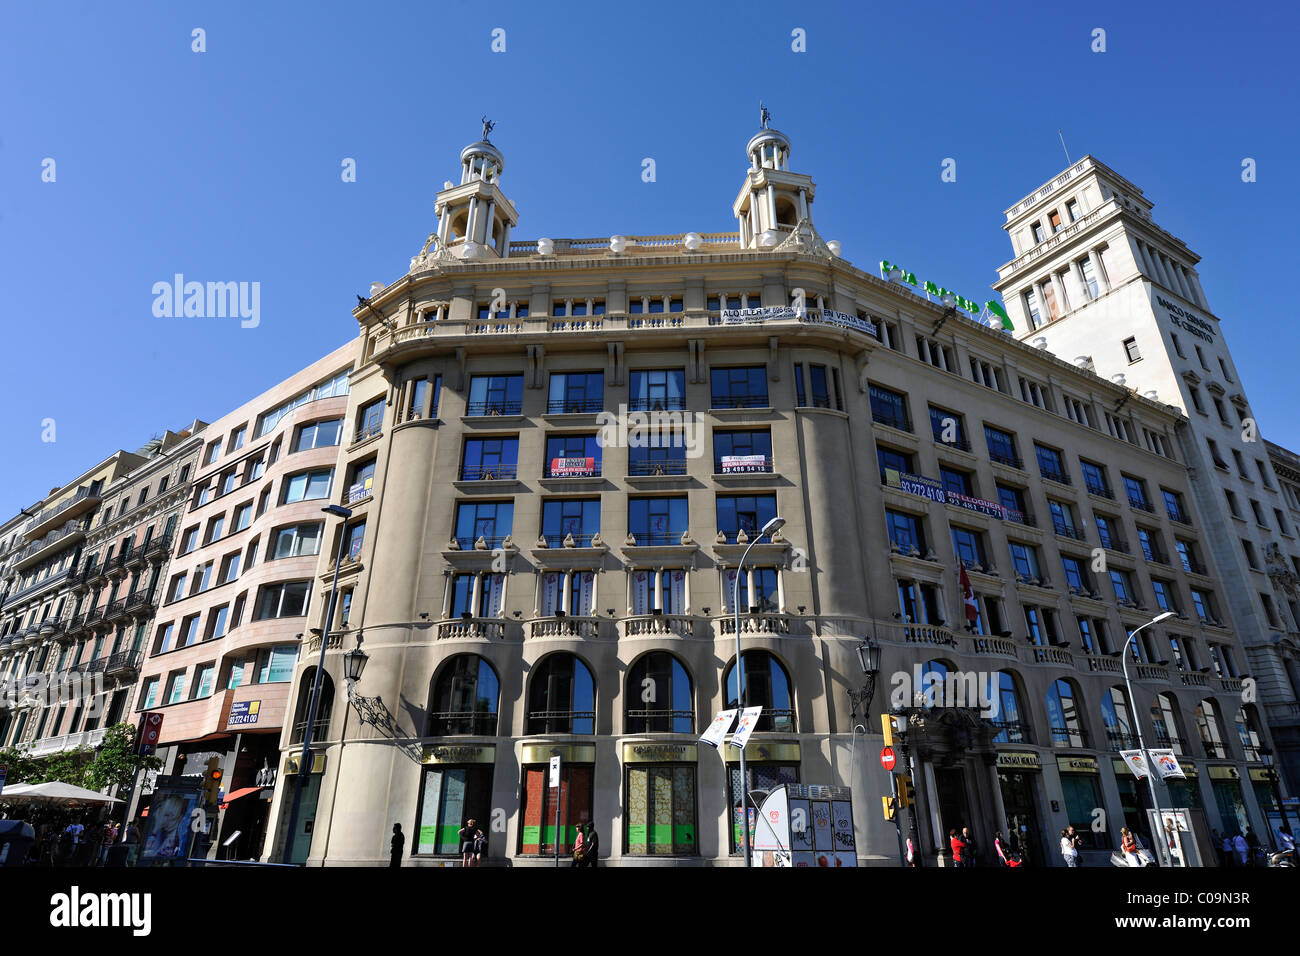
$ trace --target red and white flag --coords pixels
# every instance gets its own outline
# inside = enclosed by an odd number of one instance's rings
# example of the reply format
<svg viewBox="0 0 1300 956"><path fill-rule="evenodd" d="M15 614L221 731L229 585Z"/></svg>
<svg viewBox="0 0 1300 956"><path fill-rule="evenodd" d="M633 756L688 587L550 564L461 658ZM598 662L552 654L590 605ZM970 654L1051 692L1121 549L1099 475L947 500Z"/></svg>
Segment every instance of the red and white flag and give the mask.
<svg viewBox="0 0 1300 956"><path fill-rule="evenodd" d="M965 615L968 621L973 624L978 618L979 614L978 607L971 583L964 567L964 561L959 561L959 585L962 595L965 608Z"/></svg>

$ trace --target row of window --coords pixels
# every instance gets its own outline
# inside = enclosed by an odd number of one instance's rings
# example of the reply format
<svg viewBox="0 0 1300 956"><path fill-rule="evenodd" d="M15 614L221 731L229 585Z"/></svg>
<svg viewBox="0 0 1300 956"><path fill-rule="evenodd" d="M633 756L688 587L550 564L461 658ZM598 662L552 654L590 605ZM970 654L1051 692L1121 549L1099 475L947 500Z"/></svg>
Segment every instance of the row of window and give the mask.
<svg viewBox="0 0 1300 956"><path fill-rule="evenodd" d="M143 711L162 706L210 697L219 690L233 689L246 684L286 683L291 681L299 650L298 645L281 645L275 647L260 649L253 657L229 659L222 664L222 675L217 673L218 661L203 662L194 666L192 675L189 668L177 669L165 675L155 675L144 680L136 709Z"/></svg>

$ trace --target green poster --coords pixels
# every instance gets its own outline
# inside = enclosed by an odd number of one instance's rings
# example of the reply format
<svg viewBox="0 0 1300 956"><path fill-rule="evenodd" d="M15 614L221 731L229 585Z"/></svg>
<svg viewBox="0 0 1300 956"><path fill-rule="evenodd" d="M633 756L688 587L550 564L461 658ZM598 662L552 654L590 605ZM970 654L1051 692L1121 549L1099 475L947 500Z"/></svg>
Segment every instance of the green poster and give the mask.
<svg viewBox="0 0 1300 956"><path fill-rule="evenodd" d="M679 825L674 827L674 842L679 845L692 845L695 843L693 826L685 825Z"/></svg>
<svg viewBox="0 0 1300 956"><path fill-rule="evenodd" d="M666 824L653 824L649 826L649 842L661 846L671 844L672 829L670 825Z"/></svg>
<svg viewBox="0 0 1300 956"><path fill-rule="evenodd" d="M418 842L418 846L421 852L434 852L435 850L437 835L437 827L432 825L423 825L419 827Z"/></svg>
<svg viewBox="0 0 1300 956"><path fill-rule="evenodd" d="M628 832L628 838L629 844L641 846L645 845L647 837L647 828L643 823L638 825L629 825Z"/></svg>
<svg viewBox="0 0 1300 956"><path fill-rule="evenodd" d="M540 826L533 825L523 827L523 842L527 845L537 845L540 841Z"/></svg>

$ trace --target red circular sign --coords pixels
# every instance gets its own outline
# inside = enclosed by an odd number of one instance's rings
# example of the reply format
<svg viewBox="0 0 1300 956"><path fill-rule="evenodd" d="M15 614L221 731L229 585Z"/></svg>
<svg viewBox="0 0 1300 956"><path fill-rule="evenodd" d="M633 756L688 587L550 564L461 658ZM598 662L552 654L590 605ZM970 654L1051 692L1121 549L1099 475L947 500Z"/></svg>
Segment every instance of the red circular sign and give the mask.
<svg viewBox="0 0 1300 956"><path fill-rule="evenodd" d="M881 751L880 758L882 766L886 771L891 771L894 767L896 763L896 755L892 747L885 746Z"/></svg>

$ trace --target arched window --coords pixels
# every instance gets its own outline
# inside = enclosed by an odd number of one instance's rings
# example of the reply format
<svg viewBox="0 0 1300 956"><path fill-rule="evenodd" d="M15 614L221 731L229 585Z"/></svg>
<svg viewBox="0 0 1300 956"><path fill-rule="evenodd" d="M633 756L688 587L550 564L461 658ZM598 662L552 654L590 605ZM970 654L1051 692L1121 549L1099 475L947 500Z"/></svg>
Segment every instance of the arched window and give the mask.
<svg viewBox="0 0 1300 956"><path fill-rule="evenodd" d="M1183 754L1182 741L1177 720L1177 709L1170 695L1162 693L1156 696L1151 708L1152 723L1155 729L1155 739L1157 748L1168 748L1178 755Z"/></svg>
<svg viewBox="0 0 1300 956"><path fill-rule="evenodd" d="M1057 679L1049 689L1046 695L1046 704L1053 746L1082 748L1086 746L1086 737L1080 715L1081 711L1077 691L1072 682L1065 679Z"/></svg>
<svg viewBox="0 0 1300 956"><path fill-rule="evenodd" d="M773 655L765 651L742 652L745 671L745 701L748 706L762 706L763 710L754 731L795 732L796 726L794 700L788 675L785 669ZM734 660L729 663L725 677L727 708L737 708L737 676Z"/></svg>
<svg viewBox="0 0 1300 956"><path fill-rule="evenodd" d="M536 665L531 681L527 734L594 734L595 700L594 681L590 671L582 661L572 654L558 653L547 657Z"/></svg>
<svg viewBox="0 0 1300 956"><path fill-rule="evenodd" d="M313 685L317 668L312 666L304 670L299 683L299 691L291 739L291 743L302 743L308 720ZM326 735L331 717L334 694L333 681L328 673L323 673L316 720L313 726L312 735L313 740L322 740Z"/></svg>
<svg viewBox="0 0 1300 956"><path fill-rule="evenodd" d="M492 736L496 734L499 693L499 683L495 672L486 660L475 654L460 654L447 661L433 684L429 701L427 731L427 736L446 736L467 734Z"/></svg>
<svg viewBox="0 0 1300 956"><path fill-rule="evenodd" d="M942 660L932 660L923 664L921 670L921 683L914 691L913 705L925 707L944 707L955 706L957 702L949 699L949 676L952 665Z"/></svg>
<svg viewBox="0 0 1300 956"><path fill-rule="evenodd" d="M691 681L682 663L671 653L659 651L644 655L635 662L629 671L625 695L628 705L625 712L625 732L630 734L657 732L690 734L694 730Z"/></svg>
<svg viewBox="0 0 1300 956"><path fill-rule="evenodd" d="M1015 679L1011 672L1001 671L997 673L996 695L993 699L998 706L992 722L1000 731L993 741L997 743L1033 743L1026 712L1021 706Z"/></svg>
<svg viewBox="0 0 1300 956"><path fill-rule="evenodd" d="M1120 687L1111 687L1102 701L1102 713L1107 735L1108 748L1114 751L1137 748L1137 742L1124 689Z"/></svg>
<svg viewBox="0 0 1300 956"><path fill-rule="evenodd" d="M1223 741L1216 710L1213 701L1209 699L1205 699L1197 705L1195 713L1198 730L1207 757L1214 758L1225 758L1227 754Z"/></svg>
<svg viewBox="0 0 1300 956"><path fill-rule="evenodd" d="M1260 731L1261 726L1255 705L1246 704L1239 708L1236 718L1237 729L1245 758L1249 762L1259 762L1263 738Z"/></svg>

